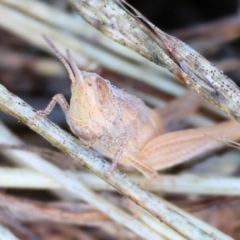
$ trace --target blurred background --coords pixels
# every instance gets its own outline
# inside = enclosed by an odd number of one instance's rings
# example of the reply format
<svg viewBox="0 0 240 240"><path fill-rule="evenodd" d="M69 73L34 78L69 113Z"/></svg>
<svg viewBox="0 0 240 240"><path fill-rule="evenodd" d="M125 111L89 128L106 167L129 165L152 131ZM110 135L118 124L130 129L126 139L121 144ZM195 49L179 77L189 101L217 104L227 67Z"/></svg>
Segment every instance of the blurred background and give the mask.
<svg viewBox="0 0 240 240"><path fill-rule="evenodd" d="M145 15L149 20L155 24L160 28L165 31L172 31L180 28L184 28L193 26L201 23L205 23L216 20L233 15L238 13L239 9L238 2L237 0L223 1L225 0L210 0L204 3L199 1L183 0L178 1L176 0L164 0L160 1L154 0L150 0L148 1L144 0L140 2L135 0L131 0L127 2L129 2Z"/></svg>

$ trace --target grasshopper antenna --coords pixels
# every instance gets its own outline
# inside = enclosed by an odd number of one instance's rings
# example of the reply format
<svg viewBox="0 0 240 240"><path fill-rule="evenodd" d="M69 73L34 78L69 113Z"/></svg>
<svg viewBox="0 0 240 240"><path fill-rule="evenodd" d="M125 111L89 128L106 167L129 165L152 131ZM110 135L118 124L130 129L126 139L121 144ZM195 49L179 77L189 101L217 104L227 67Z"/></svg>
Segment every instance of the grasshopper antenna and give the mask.
<svg viewBox="0 0 240 240"><path fill-rule="evenodd" d="M78 80L83 82L83 78L81 72L73 58L72 55L68 49L66 51L69 63L70 66L74 74L76 79L78 79Z"/></svg>
<svg viewBox="0 0 240 240"><path fill-rule="evenodd" d="M67 71L72 82L73 83L77 82L76 81L74 74L77 73L79 72L75 70L76 63L73 64L74 60L73 62L72 58L69 60L70 64L68 62L64 56L60 53L56 47L51 41L44 33L42 36L47 43L49 45L53 52L57 57L63 64L67 70ZM71 67L72 65L73 69ZM79 75L78 73L77 75Z"/></svg>

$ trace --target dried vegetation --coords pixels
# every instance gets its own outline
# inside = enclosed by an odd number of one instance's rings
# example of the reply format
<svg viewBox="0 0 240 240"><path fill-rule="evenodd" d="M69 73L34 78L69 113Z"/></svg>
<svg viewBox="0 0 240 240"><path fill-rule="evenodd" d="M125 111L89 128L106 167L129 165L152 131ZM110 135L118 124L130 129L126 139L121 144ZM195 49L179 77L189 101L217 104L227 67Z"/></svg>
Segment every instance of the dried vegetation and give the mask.
<svg viewBox="0 0 240 240"><path fill-rule="evenodd" d="M233 120L227 121L228 117L221 110L239 121L239 88L229 78L194 51L178 40L157 29L138 12L123 2L106 0L100 1L81 1L77 0L61 1L46 4L42 1L22 0L0 0L0 41L1 45L0 64L0 109L9 115L1 114L0 135L1 162L0 169L0 234L3 239L76 239L86 240L103 239L171 239L177 240L192 239L239 239L239 206L240 184L239 176L240 156L239 150L224 146L222 142L238 139L238 122ZM111 163L94 151L85 147L69 130L63 114L58 107L50 116L51 121L41 117L31 121L36 112L30 105L37 109L44 109L55 93L62 93L68 100L70 96L70 80L58 60L50 56L51 50L41 37L42 33L48 36L62 53L67 48L71 50L73 56L81 70L95 72L107 79L113 84L137 96L161 115L168 131L174 133L166 134L162 141L178 140L174 142L170 152L182 157L194 144L201 154L195 154L191 161L159 173L159 177L143 188L137 187L147 180L135 169L121 165L110 175L106 174L111 167ZM222 21L202 27L175 32L175 34L190 43L194 41L195 48L202 53L209 52L214 44L215 50L239 38L239 15ZM229 58L215 64L227 73L239 70L239 60ZM151 163L152 168L159 170L163 164L161 159L167 156L165 145ZM126 48L108 38L88 24L75 12L66 10L69 2L86 20L110 37L128 47ZM198 95L187 90L181 82L197 92L220 109L215 108L209 103L200 99ZM217 145L217 149L206 151L203 146L207 140ZM185 129L210 127L211 131L190 131ZM174 156L174 163L183 162ZM203 138L198 146L196 138ZM202 44L203 40L209 42L209 46ZM172 74L157 64L169 69ZM56 148L60 149L64 154L57 152ZM225 37L219 38L223 31ZM155 142L148 148L156 146ZM185 138L190 139L187 145Z"/></svg>

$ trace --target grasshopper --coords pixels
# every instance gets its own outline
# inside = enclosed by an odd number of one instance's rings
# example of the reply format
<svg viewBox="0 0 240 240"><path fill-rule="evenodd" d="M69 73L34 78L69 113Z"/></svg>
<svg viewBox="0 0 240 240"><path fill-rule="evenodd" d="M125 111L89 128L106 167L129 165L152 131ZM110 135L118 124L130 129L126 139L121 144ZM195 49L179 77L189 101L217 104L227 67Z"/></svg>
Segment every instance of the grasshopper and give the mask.
<svg viewBox="0 0 240 240"><path fill-rule="evenodd" d="M235 129L238 125L238 122L231 120L221 124L208 128L193 129L189 130L167 133L163 120L159 113L145 105L143 101L114 86L107 80L94 73L85 72L79 70L69 51L67 51L67 59L61 54L49 39L44 36L53 51L66 68L72 83L71 88L72 95L69 105L62 94L55 95L45 110L36 112L36 116L46 116L51 112L58 102L66 116L66 119L73 133L85 144L95 149L107 157L111 158L113 162L108 174L116 168L118 162L125 165L130 165L136 168L148 178L153 180L157 175L157 170L164 169L183 162L209 150L219 147L222 143L214 139L220 137L233 140L239 139L239 135Z"/></svg>

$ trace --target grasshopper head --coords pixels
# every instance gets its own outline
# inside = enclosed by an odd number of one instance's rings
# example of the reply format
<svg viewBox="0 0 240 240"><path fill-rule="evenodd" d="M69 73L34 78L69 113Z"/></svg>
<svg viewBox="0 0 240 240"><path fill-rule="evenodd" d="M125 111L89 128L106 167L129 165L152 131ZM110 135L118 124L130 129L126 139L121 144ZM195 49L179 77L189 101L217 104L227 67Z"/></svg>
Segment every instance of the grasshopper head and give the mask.
<svg viewBox="0 0 240 240"><path fill-rule="evenodd" d="M71 103L74 101L79 103L78 104L82 107L89 109L90 108L94 109L95 108L101 108L104 104L110 100L110 96L111 96L109 88L109 82L105 80L95 73L91 73L78 70L78 75L75 75L75 80L72 84L71 91L72 89L72 97L73 101L71 99Z"/></svg>

